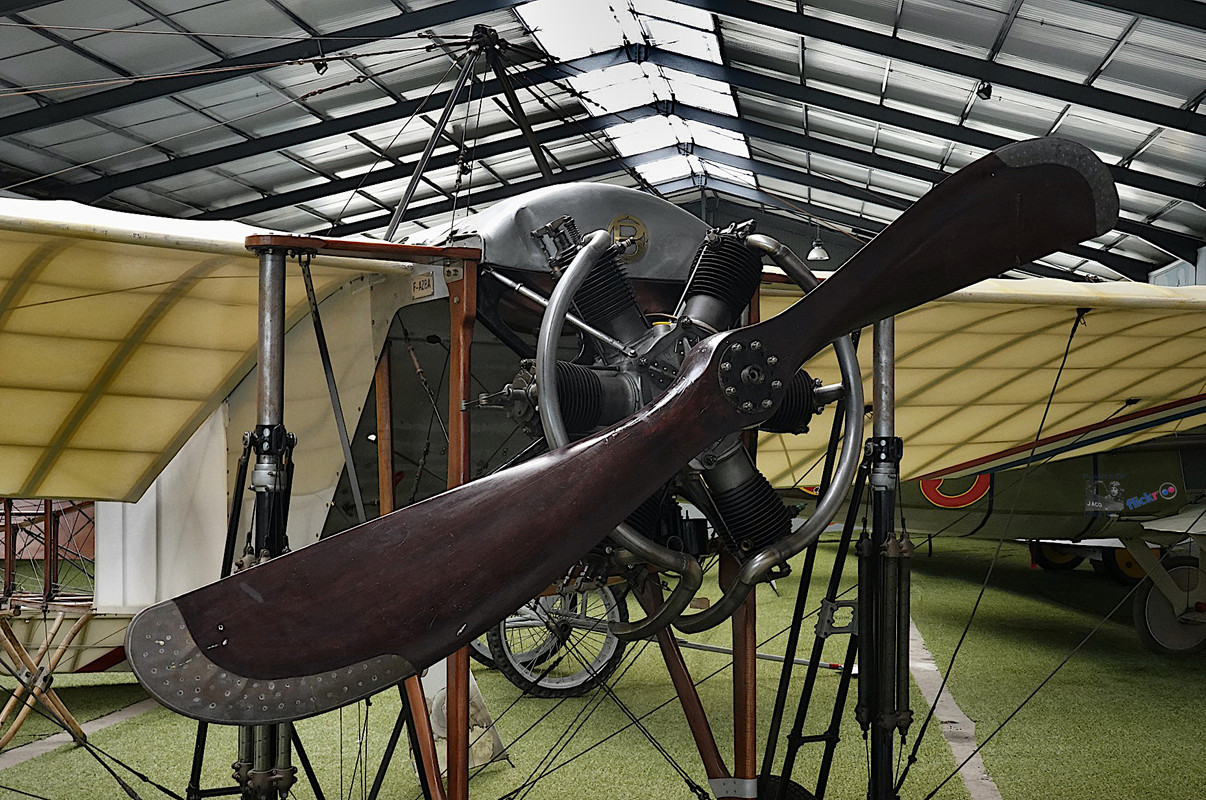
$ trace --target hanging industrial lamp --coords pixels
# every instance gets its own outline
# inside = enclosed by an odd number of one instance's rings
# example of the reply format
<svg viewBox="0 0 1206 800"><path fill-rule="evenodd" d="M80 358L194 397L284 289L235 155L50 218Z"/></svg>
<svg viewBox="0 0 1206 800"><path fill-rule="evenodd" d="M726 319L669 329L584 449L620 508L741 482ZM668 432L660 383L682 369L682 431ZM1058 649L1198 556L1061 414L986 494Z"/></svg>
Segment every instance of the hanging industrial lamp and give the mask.
<svg viewBox="0 0 1206 800"><path fill-rule="evenodd" d="M806 260L811 261L827 261L830 257L828 253L825 249L821 238L819 226L817 226L812 248L806 256Z"/></svg>

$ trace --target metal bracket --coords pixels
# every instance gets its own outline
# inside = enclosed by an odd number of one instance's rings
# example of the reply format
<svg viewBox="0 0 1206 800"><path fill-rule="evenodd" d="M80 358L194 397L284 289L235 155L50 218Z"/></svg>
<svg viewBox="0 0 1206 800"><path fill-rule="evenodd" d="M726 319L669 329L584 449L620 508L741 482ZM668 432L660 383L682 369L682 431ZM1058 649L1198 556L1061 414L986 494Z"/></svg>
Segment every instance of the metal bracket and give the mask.
<svg viewBox="0 0 1206 800"><path fill-rule="evenodd" d="M903 440L899 437L869 437L865 444L865 455L875 464L893 463L898 465L903 457Z"/></svg>
<svg viewBox="0 0 1206 800"><path fill-rule="evenodd" d="M843 601L831 600L827 599L822 599L816 626L817 637L826 638L833 634L853 634L857 631L858 615L858 600ZM852 612L850 622L844 625L838 625L834 622L836 611L840 608L849 608Z"/></svg>
<svg viewBox="0 0 1206 800"><path fill-rule="evenodd" d="M716 798L758 798L757 779L751 778L729 778L711 778L707 781Z"/></svg>

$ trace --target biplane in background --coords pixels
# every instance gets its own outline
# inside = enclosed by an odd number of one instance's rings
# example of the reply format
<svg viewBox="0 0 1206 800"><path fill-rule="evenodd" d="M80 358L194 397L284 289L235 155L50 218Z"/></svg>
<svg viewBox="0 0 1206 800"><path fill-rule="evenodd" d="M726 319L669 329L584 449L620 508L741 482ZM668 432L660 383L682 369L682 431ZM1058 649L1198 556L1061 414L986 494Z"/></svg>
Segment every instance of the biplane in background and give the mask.
<svg viewBox="0 0 1206 800"><path fill-rule="evenodd" d="M1141 641L1159 653L1195 652L1206 645L1206 581L1196 557L1204 532L1200 502L1206 487L1206 461L1199 429L1206 409L1206 358L1202 346L1206 286L1168 287L1129 283L1074 283L1035 279L987 281L897 317L897 429L905 440L900 498L915 543L933 535L1029 540L1036 565L1049 569L1072 568L1087 556L1097 568L1119 579L1153 578L1136 592L1134 618ZM815 482L825 452L809 437L762 436L758 462L785 498L806 498L801 487ZM822 375L831 369L825 357L806 367ZM787 301L773 291L763 304L774 309Z"/></svg>

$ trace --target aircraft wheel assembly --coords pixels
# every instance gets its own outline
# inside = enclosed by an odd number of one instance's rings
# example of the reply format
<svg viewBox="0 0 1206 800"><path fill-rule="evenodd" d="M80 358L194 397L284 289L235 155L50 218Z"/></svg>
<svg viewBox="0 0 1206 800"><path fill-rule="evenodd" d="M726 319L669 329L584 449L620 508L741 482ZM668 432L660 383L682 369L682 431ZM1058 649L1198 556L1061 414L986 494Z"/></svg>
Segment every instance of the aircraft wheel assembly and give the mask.
<svg viewBox="0 0 1206 800"><path fill-rule="evenodd" d="M1036 541L1030 543L1030 552L1033 563L1045 570L1056 571L1064 571L1074 569L1084 561L1083 557L1062 551L1058 546Z"/></svg>
<svg viewBox="0 0 1206 800"><path fill-rule="evenodd" d="M1141 581L1146 576L1146 572L1125 547L1115 548L1104 547L1101 551L1101 560L1092 562L1094 569L1120 583L1127 585L1133 585Z"/></svg>
<svg viewBox="0 0 1206 800"><path fill-rule="evenodd" d="M565 591L533 599L489 631L486 636L494 665L517 687L532 696L550 698L583 695L608 679L622 661L626 645L610 632L608 623L627 622L628 616L625 596L606 584L580 591Z"/></svg>
<svg viewBox="0 0 1206 800"><path fill-rule="evenodd" d="M1136 592L1133 603L1133 619L1140 640L1150 651L1167 655L1185 655L1197 653L1206 649L1206 622L1183 619L1185 612L1201 614L1199 609L1178 607L1161 592L1150 579L1145 579ZM1199 588L1201 582L1206 580L1196 557L1175 557L1166 560L1164 566L1173 582L1188 595Z"/></svg>

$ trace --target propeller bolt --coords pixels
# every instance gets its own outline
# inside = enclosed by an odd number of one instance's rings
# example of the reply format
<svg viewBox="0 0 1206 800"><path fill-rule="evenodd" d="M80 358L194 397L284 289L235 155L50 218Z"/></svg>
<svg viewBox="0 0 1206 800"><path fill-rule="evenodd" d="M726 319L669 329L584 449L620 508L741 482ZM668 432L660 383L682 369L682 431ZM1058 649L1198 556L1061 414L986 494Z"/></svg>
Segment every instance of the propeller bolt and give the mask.
<svg viewBox="0 0 1206 800"><path fill-rule="evenodd" d="M763 409L769 409L773 405L773 401L768 398L761 401L761 405Z"/></svg>
<svg viewBox="0 0 1206 800"><path fill-rule="evenodd" d="M773 380L771 383L771 388L774 390L778 390L782 388L782 382L778 380Z"/></svg>
<svg viewBox="0 0 1206 800"><path fill-rule="evenodd" d="M750 348L754 351L760 351L762 347L761 341L757 340L753 340L750 344Z"/></svg>
<svg viewBox="0 0 1206 800"><path fill-rule="evenodd" d="M731 351L735 353L740 352L744 349L740 343L734 343L731 347Z"/></svg>
<svg viewBox="0 0 1206 800"><path fill-rule="evenodd" d="M778 362L778 358L773 355L767 355L766 360L767 364L771 366L775 366Z"/></svg>
<svg viewBox="0 0 1206 800"><path fill-rule="evenodd" d="M736 387L730 386L725 388L725 394L728 396L732 396L736 394Z"/></svg>
<svg viewBox="0 0 1206 800"><path fill-rule="evenodd" d="M731 370L732 366L731 362L726 361L721 363L719 368L721 372L727 372Z"/></svg>
<svg viewBox="0 0 1206 800"><path fill-rule="evenodd" d="M753 406L752 402L746 401L741 404L741 409L744 411L753 411Z"/></svg>

